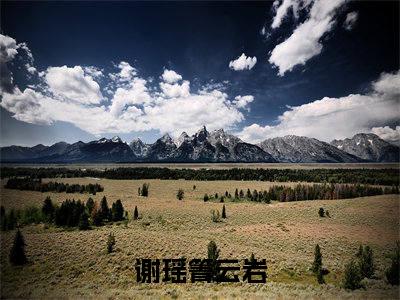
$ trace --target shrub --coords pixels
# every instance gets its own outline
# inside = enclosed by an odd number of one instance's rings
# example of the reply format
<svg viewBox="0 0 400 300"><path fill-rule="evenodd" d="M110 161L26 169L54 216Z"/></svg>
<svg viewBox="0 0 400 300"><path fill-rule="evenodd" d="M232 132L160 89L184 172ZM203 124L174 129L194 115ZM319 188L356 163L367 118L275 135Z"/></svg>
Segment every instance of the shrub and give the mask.
<svg viewBox="0 0 400 300"><path fill-rule="evenodd" d="M218 273L218 269L217 262L219 255L220 251L214 241L210 241L208 245L208 258L210 261L211 268L212 274L212 281L214 281L217 279Z"/></svg>
<svg viewBox="0 0 400 300"><path fill-rule="evenodd" d="M133 219L136 220L140 217L139 216L138 210L136 205L134 211L133 215Z"/></svg>
<svg viewBox="0 0 400 300"><path fill-rule="evenodd" d="M183 189L179 189L176 196L178 200L182 200L184 197L184 190Z"/></svg>
<svg viewBox="0 0 400 300"><path fill-rule="evenodd" d="M193 185L193 190L196 190L196 185Z"/></svg>
<svg viewBox="0 0 400 300"><path fill-rule="evenodd" d="M393 254L391 256L391 264L389 268L387 269L385 273L387 281L392 285L399 285L400 271L400 242L396 242L396 247Z"/></svg>
<svg viewBox="0 0 400 300"><path fill-rule="evenodd" d="M368 245L363 248L360 258L359 256L359 263L360 271L362 278L366 277L367 278L372 278L375 269L373 255L372 249L371 249Z"/></svg>
<svg viewBox="0 0 400 300"><path fill-rule="evenodd" d="M79 229L82 230L86 230L90 229L89 221L88 216L86 212L84 212L81 216L79 222Z"/></svg>
<svg viewBox="0 0 400 300"><path fill-rule="evenodd" d="M115 236L111 233L110 233L107 240L107 252L109 253L113 252L113 248L116 243L115 238Z"/></svg>
<svg viewBox="0 0 400 300"><path fill-rule="evenodd" d="M235 190L235 199L238 199L239 197L239 193L237 187Z"/></svg>
<svg viewBox="0 0 400 300"><path fill-rule="evenodd" d="M203 198L204 202L205 202L209 201L209 197L208 194L205 194Z"/></svg>
<svg viewBox="0 0 400 300"><path fill-rule="evenodd" d="M18 229L15 236L12 248L11 249L9 257L10 261L13 265L22 265L26 263L27 259L25 253L25 245L24 238L22 234L19 229Z"/></svg>
<svg viewBox="0 0 400 300"><path fill-rule="evenodd" d="M320 208L319 209L318 213L320 217L324 217L325 215L324 207L323 209L322 207Z"/></svg>
<svg viewBox="0 0 400 300"><path fill-rule="evenodd" d="M28 224L38 224L44 221L43 215L41 210L38 207L34 206L28 206L30 207L26 207L22 212L21 219L21 223L25 225Z"/></svg>
<svg viewBox="0 0 400 300"><path fill-rule="evenodd" d="M222 215L222 219L223 217L225 220L226 216L226 210L225 205L223 205L221 217Z"/></svg>
<svg viewBox="0 0 400 300"><path fill-rule="evenodd" d="M220 198L219 197L218 193L215 193L214 198L216 199Z"/></svg>
<svg viewBox="0 0 400 300"><path fill-rule="evenodd" d="M143 183L142 188L140 192L141 196L146 197L148 197L149 193L149 184L147 183Z"/></svg>
<svg viewBox="0 0 400 300"><path fill-rule="evenodd" d="M223 197L222 195L220 198L220 203L224 203L225 199L224 195Z"/></svg>
<svg viewBox="0 0 400 300"><path fill-rule="evenodd" d="M362 278L361 275L360 270L357 263L353 260L346 265L345 270L343 282L343 286L344 288L354 290L362 287L361 282Z"/></svg>
<svg viewBox="0 0 400 300"><path fill-rule="evenodd" d="M212 210L212 215L211 217L212 221L216 223L221 222L220 214L218 210Z"/></svg>

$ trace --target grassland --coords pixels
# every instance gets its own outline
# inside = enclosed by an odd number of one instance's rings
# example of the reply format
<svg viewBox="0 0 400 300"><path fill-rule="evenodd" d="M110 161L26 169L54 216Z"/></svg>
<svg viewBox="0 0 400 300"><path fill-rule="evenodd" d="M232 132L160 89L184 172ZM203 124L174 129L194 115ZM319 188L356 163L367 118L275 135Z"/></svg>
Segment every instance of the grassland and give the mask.
<svg viewBox="0 0 400 300"><path fill-rule="evenodd" d="M215 296L225 298L362 298L399 298L399 289L386 284L383 279L384 270L389 264L388 255L399 238L400 220L400 200L398 195L387 195L346 200L307 201L301 202L264 204L249 202L225 202L228 219L221 223L212 223L209 212L213 209L221 210L223 204L212 202L204 203L202 198L205 193L211 194L229 192L233 195L235 188L263 190L276 183L244 181L222 181L202 182L177 180L117 180L78 178L57 180L69 183L100 183L105 190L93 197L98 201L105 195L110 203L120 198L131 215L136 205L142 218L136 221L100 227L89 231L68 231L52 227L48 228L42 224L24 227L22 231L25 237L27 254L30 263L23 267L12 267L7 260L14 232L1 233L1 297L67 297L176 298L211 298ZM263 285L242 283L234 284L137 284L134 266L135 258L178 258L184 256L188 259L206 257L207 243L213 239L221 250L221 257L243 259L254 253L257 258L266 258L268 265L268 283ZM366 281L366 289L350 292L340 288L345 263L353 257L361 243L370 245L373 249L377 267L375 280ZM68 197L86 201L88 194L45 193L0 189L1 203L7 208L20 208L31 205L40 205L48 194L55 202L60 203ZM326 277L327 285L319 286L309 269L312 263L314 247L317 243L321 246L324 265L332 272ZM116 237L116 252L106 255L106 238L111 231ZM150 183L150 196L146 198L137 196L137 189L145 182ZM329 210L331 218L319 218L318 213L319 206ZM184 201L178 201L175 195L179 188L185 189ZM283 183L290 186L297 183Z"/></svg>

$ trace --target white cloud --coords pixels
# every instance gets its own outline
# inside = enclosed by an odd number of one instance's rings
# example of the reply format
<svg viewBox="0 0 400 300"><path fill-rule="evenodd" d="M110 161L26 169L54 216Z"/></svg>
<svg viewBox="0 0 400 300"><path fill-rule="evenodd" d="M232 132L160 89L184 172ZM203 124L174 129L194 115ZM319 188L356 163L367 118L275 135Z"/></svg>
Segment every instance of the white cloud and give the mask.
<svg viewBox="0 0 400 300"><path fill-rule="evenodd" d="M5 62L11 61L18 53L18 47L15 39L12 38L8 36L0 34L0 62L4 63Z"/></svg>
<svg viewBox="0 0 400 300"><path fill-rule="evenodd" d="M395 129L393 129L388 126L383 126L385 127L373 127L371 130L371 132L377 135L381 138L389 142L390 142L394 143L398 145L400 142L400 126L396 126Z"/></svg>
<svg viewBox="0 0 400 300"><path fill-rule="evenodd" d="M232 69L236 71L247 70L245 69L249 70L253 68L257 61L257 58L255 57L247 57L243 52L242 55L235 60L231 61L230 60L229 67Z"/></svg>
<svg viewBox="0 0 400 300"><path fill-rule="evenodd" d="M347 30L349 31L352 30L354 26L357 21L358 17L358 13L356 12L351 12L346 15L346 18L343 24L343 27Z"/></svg>
<svg viewBox="0 0 400 300"><path fill-rule="evenodd" d="M250 103L254 101L254 97L251 95L247 95L243 96L240 95L236 96L234 102L233 102L236 106L236 107L240 108L244 108Z"/></svg>
<svg viewBox="0 0 400 300"><path fill-rule="evenodd" d="M150 102L151 98L148 92L146 85L146 80L139 78L134 78L128 87L121 87L116 90L114 94L111 102L110 111L114 116L119 116L123 111L127 107L131 105L139 105Z"/></svg>
<svg viewBox="0 0 400 300"><path fill-rule="evenodd" d="M36 72L37 79L40 83L36 85L32 84L23 91L16 87L11 91L1 91L2 100L0 106L13 113L13 117L21 121L36 124L51 124L58 121L71 123L83 130L96 135L107 133L124 133L153 130L179 135L183 131L193 133L204 124L211 130L223 127L228 129L233 127L244 119L241 109L247 103L252 101L250 95L231 101L223 91L223 86L214 83L205 86L195 93L190 91L190 82L182 79L181 83L174 82L181 76L172 70L169 74L175 76L166 78L168 82L162 81L158 85L148 88L149 81L140 77L135 68L123 61L116 66L118 72L106 75L112 80L104 88L110 95L109 99L102 96L100 87L94 78L104 76L102 70L92 67L49 67L46 71Z"/></svg>
<svg viewBox="0 0 400 300"><path fill-rule="evenodd" d="M172 70L165 69L162 75L162 80L168 83L172 84L181 80L182 80L182 76L174 71Z"/></svg>
<svg viewBox="0 0 400 300"><path fill-rule="evenodd" d="M327 141L349 137L361 132L370 132L372 127L381 126L377 124L388 124L394 122L400 122L399 93L399 84L396 88L394 84L400 80L400 71L390 74L382 74L379 80L372 84L372 91L366 95L358 94L352 94L338 98L330 98L328 97L305 104L299 106L291 107L278 117L278 124L274 126L261 126L257 124L253 124L244 128L239 134L242 139L251 142L258 142L269 138L291 134L312 137Z"/></svg>
<svg viewBox="0 0 400 300"><path fill-rule="evenodd" d="M183 84L174 83L176 84L171 84L163 82L160 83L160 87L162 91L164 97L173 98L184 97L188 97L190 94L190 82L185 80L181 83Z"/></svg>
<svg viewBox="0 0 400 300"><path fill-rule="evenodd" d="M279 75L283 76L285 72L290 71L297 65L304 65L311 58L319 54L322 50L323 46L320 40L327 32L331 31L335 23L335 14L338 8L344 4L346 0L332 0L328 1L320 0L315 0L310 10L309 17L293 31L292 35L283 42L279 44L272 50L269 62L279 68Z"/></svg>
<svg viewBox="0 0 400 300"><path fill-rule="evenodd" d="M82 67L78 66L72 68L65 66L60 67L49 67L46 71L44 76L46 84L47 84L50 92L66 100L87 104L96 104L100 103L102 96L99 85L90 75L86 75Z"/></svg>

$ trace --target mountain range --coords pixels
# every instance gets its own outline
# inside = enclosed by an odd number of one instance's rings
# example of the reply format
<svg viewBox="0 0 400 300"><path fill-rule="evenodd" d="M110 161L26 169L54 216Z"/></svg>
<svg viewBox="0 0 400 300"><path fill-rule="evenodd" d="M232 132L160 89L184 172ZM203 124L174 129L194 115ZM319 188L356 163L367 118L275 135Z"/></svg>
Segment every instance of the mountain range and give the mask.
<svg viewBox="0 0 400 300"><path fill-rule="evenodd" d="M90 163L123 162L281 162L304 163L320 163L324 162L333 163L382 162L398 162L400 153L399 147L389 143L372 134L360 133L351 138L333 141L328 143L312 138L291 135L269 139L257 144L246 143L236 136L227 133L222 129L210 132L203 126L198 132L191 136L184 132L175 141L167 133L152 144L146 144L138 138L127 144L118 137L110 139L103 138L86 143L81 141L71 144L60 142L50 146L38 145L32 147L12 146L0 148L0 156L1 162L59 163L81 163L86 162Z"/></svg>

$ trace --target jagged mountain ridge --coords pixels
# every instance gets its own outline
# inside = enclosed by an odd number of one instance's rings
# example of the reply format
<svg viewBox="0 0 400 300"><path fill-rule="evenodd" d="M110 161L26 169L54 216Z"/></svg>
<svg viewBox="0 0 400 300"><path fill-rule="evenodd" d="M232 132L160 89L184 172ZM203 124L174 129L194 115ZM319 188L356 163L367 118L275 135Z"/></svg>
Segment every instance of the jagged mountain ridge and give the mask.
<svg viewBox="0 0 400 300"><path fill-rule="evenodd" d="M13 146L0 148L0 157L2 162L36 162L40 163L107 162L290 162L297 163L330 162L343 162L350 163L372 161L389 162L398 161L398 147L390 144L374 135L374 145L382 145L385 151L393 154L378 154L374 156L367 156L358 148L357 152L347 145L351 139L347 139L343 141L334 141L330 144L312 138L295 136L289 136L267 139L257 145L244 142L239 138L221 129L210 132L203 126L198 132L191 136L184 132L175 141L167 133L152 144L147 144L137 138L132 141L129 145L117 137L110 139L102 138L98 140L85 143L81 141L71 144L60 142L51 146L37 145L33 147L27 147ZM366 147L366 143L359 143L357 147ZM371 153L367 148L366 153Z"/></svg>
<svg viewBox="0 0 400 300"><path fill-rule="evenodd" d="M288 135L286 136L267 139L258 145L265 151L271 154L276 160L281 162L298 163L302 162L313 163L334 163L338 162L355 163L363 161L362 159L343 151L325 142L320 141L314 138L310 138L301 136Z"/></svg>
<svg viewBox="0 0 400 300"><path fill-rule="evenodd" d="M382 162L398 162L400 154L400 148L381 139L377 135L370 133L368 134L362 133L354 135L352 138L347 138L343 140L334 140L330 143L339 149L356 156L369 161Z"/></svg>

